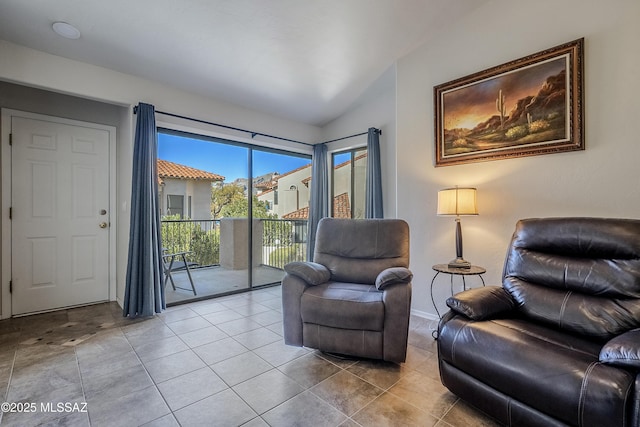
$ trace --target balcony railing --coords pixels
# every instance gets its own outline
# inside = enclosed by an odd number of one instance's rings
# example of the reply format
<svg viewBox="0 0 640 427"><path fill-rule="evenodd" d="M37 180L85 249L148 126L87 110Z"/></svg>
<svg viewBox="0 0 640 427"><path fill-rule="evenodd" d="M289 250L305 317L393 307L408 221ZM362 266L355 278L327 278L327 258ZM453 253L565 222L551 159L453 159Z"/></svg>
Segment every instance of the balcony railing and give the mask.
<svg viewBox="0 0 640 427"><path fill-rule="evenodd" d="M173 253L185 251L191 252L187 255L188 262L195 262L200 266L206 266L219 265L220 261L220 220L161 220L162 245L168 253Z"/></svg>
<svg viewBox="0 0 640 427"><path fill-rule="evenodd" d="M187 256L188 261L196 263L200 266L213 266L220 265L220 254L221 240L235 238L231 235L227 236L222 234L220 220L164 220L161 222L162 244L168 253L172 253L186 251L190 252ZM262 233L258 236L253 236L254 244L262 246L262 255L259 264L282 269L288 262L305 260L306 254L307 220L259 219L255 220L262 222Z"/></svg>
<svg viewBox="0 0 640 427"><path fill-rule="evenodd" d="M281 269L289 262L298 261L304 261L306 257L307 227L307 220L262 219L263 226L262 241L262 265L266 265Z"/></svg>

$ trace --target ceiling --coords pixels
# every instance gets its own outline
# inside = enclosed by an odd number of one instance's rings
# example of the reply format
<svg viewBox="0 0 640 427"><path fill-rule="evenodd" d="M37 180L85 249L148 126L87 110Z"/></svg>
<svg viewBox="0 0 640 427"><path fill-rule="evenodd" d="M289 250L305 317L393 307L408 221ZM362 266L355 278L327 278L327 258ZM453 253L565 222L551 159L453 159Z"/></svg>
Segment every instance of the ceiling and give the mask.
<svg viewBox="0 0 640 427"><path fill-rule="evenodd" d="M149 79L184 90L300 122L321 126L343 114L372 86L380 85L380 77L390 75L388 69L399 58L423 43L464 14L489 0L133 0L0 0L0 39L49 53ZM69 22L82 32L78 40L65 39L52 32L51 24L57 21ZM394 79L386 79L391 86Z"/></svg>

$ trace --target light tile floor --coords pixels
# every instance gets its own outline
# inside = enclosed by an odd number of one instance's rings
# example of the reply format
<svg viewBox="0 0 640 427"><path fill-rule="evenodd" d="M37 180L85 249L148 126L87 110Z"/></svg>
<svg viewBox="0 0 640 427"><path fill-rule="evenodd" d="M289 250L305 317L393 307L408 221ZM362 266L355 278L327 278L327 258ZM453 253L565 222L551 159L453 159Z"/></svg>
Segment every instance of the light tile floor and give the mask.
<svg viewBox="0 0 640 427"><path fill-rule="evenodd" d="M472 409L446 390L439 382L435 343L431 337L432 322L412 316L407 362L400 365L375 361L338 359L314 350L287 346L282 341L280 286L247 293L173 307L152 319L122 319L121 310L115 302L21 318L0 321L0 388L5 393L4 400L13 404L0 420L2 426L245 426L249 427L270 426L427 426L449 427L496 426L494 422Z"/></svg>

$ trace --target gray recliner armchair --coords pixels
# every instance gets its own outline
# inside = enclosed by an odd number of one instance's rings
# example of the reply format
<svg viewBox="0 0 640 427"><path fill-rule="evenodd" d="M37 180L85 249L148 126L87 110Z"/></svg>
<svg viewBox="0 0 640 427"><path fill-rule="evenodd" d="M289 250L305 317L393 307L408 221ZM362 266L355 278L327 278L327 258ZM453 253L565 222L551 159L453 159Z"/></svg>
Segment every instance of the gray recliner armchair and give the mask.
<svg viewBox="0 0 640 427"><path fill-rule="evenodd" d="M394 362L405 362L406 355L411 299L411 281L413 276L409 268L409 227L405 221L396 219L347 219L323 218L318 224L313 262L293 262L285 266L285 275L282 281L284 340L289 345L310 347L327 352Z"/></svg>

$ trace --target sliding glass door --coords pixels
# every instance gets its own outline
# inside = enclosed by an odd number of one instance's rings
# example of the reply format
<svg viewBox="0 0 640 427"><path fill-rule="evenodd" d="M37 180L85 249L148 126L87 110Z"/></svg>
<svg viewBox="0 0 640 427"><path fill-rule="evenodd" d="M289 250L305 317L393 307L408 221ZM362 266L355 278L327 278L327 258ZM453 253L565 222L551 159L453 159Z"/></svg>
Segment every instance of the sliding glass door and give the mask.
<svg viewBox="0 0 640 427"><path fill-rule="evenodd" d="M310 156L304 156L198 135L159 129L159 156L158 160L159 204L161 212L163 245L168 263L171 259L180 261L183 253L187 264L173 272L165 288L168 304L244 291L254 287L279 283L283 275L283 267L288 261L304 259L304 247L306 240L306 221L308 210L308 181L310 177Z"/></svg>
<svg viewBox="0 0 640 427"><path fill-rule="evenodd" d="M252 174L255 195L252 200L252 213L255 225L252 238L253 256L251 284L257 286L279 283L284 275L283 267L287 262L304 260L306 251L306 234L309 200L309 182L311 175L311 161L308 155L304 157L278 151L259 149L252 149Z"/></svg>
<svg viewBox="0 0 640 427"><path fill-rule="evenodd" d="M182 133L160 130L158 142L158 166L159 200L163 246L165 253L165 268L175 268L165 286L166 299L168 304L245 290L249 287L248 222L248 198L246 193L250 148Z"/></svg>

